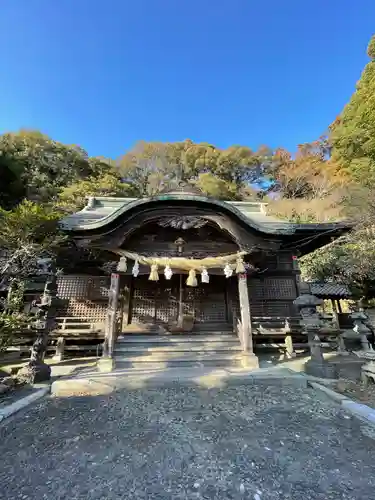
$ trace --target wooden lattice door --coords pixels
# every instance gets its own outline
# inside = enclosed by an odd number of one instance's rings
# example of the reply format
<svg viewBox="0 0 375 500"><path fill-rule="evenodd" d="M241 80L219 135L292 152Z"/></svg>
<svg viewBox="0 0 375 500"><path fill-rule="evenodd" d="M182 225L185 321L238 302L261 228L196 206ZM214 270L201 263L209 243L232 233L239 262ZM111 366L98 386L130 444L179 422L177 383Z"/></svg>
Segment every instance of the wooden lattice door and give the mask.
<svg viewBox="0 0 375 500"><path fill-rule="evenodd" d="M186 287L184 291L184 311L187 313L193 313L195 318L195 323L199 324L210 323L226 323L228 320L228 310L226 296L226 287L227 283L224 277L215 275L210 277L210 284L199 283L198 287Z"/></svg>
<svg viewBox="0 0 375 500"><path fill-rule="evenodd" d="M134 282L131 306L131 323L167 325L177 321L179 309L180 289L182 284L182 308L183 314L190 314L194 316L195 323L201 324L206 323L224 323L228 321L228 311L226 297L226 281L224 277L213 276L209 284L200 284L196 287L187 287L186 282L186 276L173 275L171 280L165 280L162 276L158 282L150 282L146 276L137 278Z"/></svg>
<svg viewBox="0 0 375 500"><path fill-rule="evenodd" d="M162 324L166 325L171 322L176 321L178 313L178 299L179 295L178 280L178 276L173 276L171 280L165 280L162 278L157 282L148 281L147 276L141 276L134 280L131 307L131 323L148 324Z"/></svg>

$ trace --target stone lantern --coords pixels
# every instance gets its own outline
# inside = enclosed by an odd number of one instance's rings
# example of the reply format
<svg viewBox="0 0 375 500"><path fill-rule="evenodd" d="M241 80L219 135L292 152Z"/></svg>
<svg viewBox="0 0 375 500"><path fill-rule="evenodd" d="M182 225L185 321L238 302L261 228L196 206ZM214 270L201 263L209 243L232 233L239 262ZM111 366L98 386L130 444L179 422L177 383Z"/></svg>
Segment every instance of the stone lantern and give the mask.
<svg viewBox="0 0 375 500"><path fill-rule="evenodd" d="M323 320L320 314L317 310L317 307L323 304L323 300L309 293L310 289L309 288L303 289L301 288L301 295L294 300L294 304L299 310L301 317L300 324L303 328L303 332L308 336L308 341L310 349L311 359L305 364L306 372L314 376L321 377L333 377L334 367L330 366L324 359L321 348L321 344L319 334L324 324Z"/></svg>
<svg viewBox="0 0 375 500"><path fill-rule="evenodd" d="M51 376L51 368L43 361L48 343L49 333L55 328L56 324L54 317L55 315L55 308L57 300L57 274L53 268L51 273L47 278L45 285L43 294L39 301L33 301L33 307L35 316L35 320L33 326L37 335L36 339L31 349L30 361L18 372L18 378L28 383L37 383L49 380Z"/></svg>

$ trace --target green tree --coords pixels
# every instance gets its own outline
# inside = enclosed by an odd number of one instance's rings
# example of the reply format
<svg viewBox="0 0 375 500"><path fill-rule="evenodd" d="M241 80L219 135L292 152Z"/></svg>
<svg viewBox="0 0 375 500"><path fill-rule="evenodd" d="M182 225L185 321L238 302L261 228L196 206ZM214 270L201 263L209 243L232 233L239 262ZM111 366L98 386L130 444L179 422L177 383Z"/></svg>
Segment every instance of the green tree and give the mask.
<svg viewBox="0 0 375 500"><path fill-rule="evenodd" d="M195 184L202 192L208 196L221 200L235 200L239 198L236 185L233 183L228 182L223 180L208 171L207 173L199 174Z"/></svg>
<svg viewBox="0 0 375 500"><path fill-rule="evenodd" d="M373 36L368 47L368 54L371 60L366 66L357 84L356 89L349 102L345 107L341 114L331 126L331 132L330 139L332 146L332 154L334 159L340 164L342 169L348 172L357 182L369 186L375 185L375 36Z"/></svg>
<svg viewBox="0 0 375 500"><path fill-rule="evenodd" d="M141 141L137 143L133 149L120 158L118 164L121 175L128 182L133 185L139 196L148 196L156 194L176 180L190 181L195 180L200 173L211 171L215 168L217 155L216 149L212 145L206 144L196 144L189 140L172 143L150 142Z"/></svg>
<svg viewBox="0 0 375 500"><path fill-rule="evenodd" d="M26 279L32 278L41 273L49 260L54 259L60 246L66 239L60 232L58 222L61 217L61 213L45 205L41 205L25 200L12 210L0 209L0 286L7 285L9 290L7 298L0 302L0 352L8 347L21 329L27 326L30 318L22 312L23 286Z"/></svg>
<svg viewBox="0 0 375 500"><path fill-rule="evenodd" d="M73 211L84 207L86 198L90 196L130 197L137 194L134 188L128 183L123 182L117 172L113 171L112 173L107 173L97 178L91 177L86 180L81 180L70 185L61 190L58 200L58 206L63 209Z"/></svg>
<svg viewBox="0 0 375 500"><path fill-rule="evenodd" d="M26 195L26 189L24 183L21 179L23 172L23 167L10 156L3 151L0 150L0 207L10 208L20 201Z"/></svg>
<svg viewBox="0 0 375 500"><path fill-rule="evenodd" d="M176 165L172 165L167 155L167 148L165 144L157 142L148 143L144 141L139 141L134 148L119 159L118 164L119 171L124 181L132 185L138 196L146 196L156 194L162 187L164 182L176 172Z"/></svg>
<svg viewBox="0 0 375 500"><path fill-rule="evenodd" d="M182 142L172 143L167 143L167 154L171 165L177 165L181 167L181 175L184 180L190 181L195 179L200 173L214 172L219 154L219 150L214 146L207 143L194 143L190 140L186 140Z"/></svg>
<svg viewBox="0 0 375 500"><path fill-rule="evenodd" d="M220 151L214 168L213 173L227 182L236 184L237 189L240 189L244 184L255 180L258 175L257 167L259 166L257 156L252 152L250 148L241 146L232 146L227 149Z"/></svg>
<svg viewBox="0 0 375 500"><path fill-rule="evenodd" d="M40 269L40 260L46 258L53 258L58 250L60 244L67 238L59 230L59 223L62 213L46 205L42 205L25 200L12 210L0 209L0 283L16 278L21 281L38 273Z"/></svg>
<svg viewBox="0 0 375 500"><path fill-rule="evenodd" d="M16 279L10 283L7 296L5 299L0 299L0 353L4 352L14 341L16 335L25 328L26 328L31 318L22 311L24 295L24 283Z"/></svg>
<svg viewBox="0 0 375 500"><path fill-rule="evenodd" d="M367 50L367 54L370 59L375 60L375 35L373 35L368 45Z"/></svg>
<svg viewBox="0 0 375 500"><path fill-rule="evenodd" d="M241 189L245 188L260 177L271 171L273 153L269 148L263 147L256 153L252 152L249 148L241 146L233 146L227 149L221 149L207 143L195 143L188 139L182 142L168 143L153 142L149 143L142 141L137 143L135 147L121 158L118 163L121 174L125 179L135 187L141 196L157 194L161 189L167 187L169 183L177 178L191 182L197 182L199 176L203 174L211 174L227 183L227 185L235 185L237 192L237 196Z"/></svg>
<svg viewBox="0 0 375 500"><path fill-rule="evenodd" d="M301 268L303 277L308 280L327 281L331 280L333 281L347 284L351 289L357 298L368 296L369 290L374 288L375 280L375 256L374 235L369 233L367 230L360 229L342 237L334 242L313 252L305 256L301 260Z"/></svg>
<svg viewBox="0 0 375 500"><path fill-rule="evenodd" d="M10 346L14 343L15 336L24 328L26 327L29 318L25 315L21 313L14 312L3 310L2 311L0 306L0 354L6 350Z"/></svg>
<svg viewBox="0 0 375 500"><path fill-rule="evenodd" d="M90 158L84 150L77 146L66 145L54 140L38 131L22 130L16 133L7 133L0 136L0 171L2 178L9 179L8 185L1 183L4 187L0 188L0 204L6 208L10 208L15 205L24 197L33 201L45 202L55 198L63 187L89 176L101 176L114 168L109 161L102 158Z"/></svg>

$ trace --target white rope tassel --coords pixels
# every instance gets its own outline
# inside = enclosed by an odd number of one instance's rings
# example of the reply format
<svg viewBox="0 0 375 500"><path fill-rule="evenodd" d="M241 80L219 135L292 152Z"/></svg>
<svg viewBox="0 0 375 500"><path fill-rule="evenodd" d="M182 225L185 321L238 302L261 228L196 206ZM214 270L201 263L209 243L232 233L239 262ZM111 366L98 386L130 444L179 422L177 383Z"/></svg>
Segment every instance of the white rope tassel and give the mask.
<svg viewBox="0 0 375 500"><path fill-rule="evenodd" d="M168 265L167 265L164 270L164 275L167 280L170 280L173 274L173 272L170 266Z"/></svg>
<svg viewBox="0 0 375 500"><path fill-rule="evenodd" d="M233 274L233 270L229 264L227 263L224 268L224 274L226 278L228 278L232 276Z"/></svg>
<svg viewBox="0 0 375 500"><path fill-rule="evenodd" d="M202 283L209 283L209 276L208 272L206 268L203 268L201 272L201 279Z"/></svg>
<svg viewBox="0 0 375 500"><path fill-rule="evenodd" d="M186 283L188 286L195 287L198 285L196 277L196 271L193 269L192 268L189 272L188 279L187 277Z"/></svg>
<svg viewBox="0 0 375 500"><path fill-rule="evenodd" d="M119 261L117 265L117 271L120 272L126 272L127 270L127 258L123 256L121 256Z"/></svg>
<svg viewBox="0 0 375 500"><path fill-rule="evenodd" d="M136 260L133 266L132 273L133 276L136 277L139 275L139 264L137 260Z"/></svg>

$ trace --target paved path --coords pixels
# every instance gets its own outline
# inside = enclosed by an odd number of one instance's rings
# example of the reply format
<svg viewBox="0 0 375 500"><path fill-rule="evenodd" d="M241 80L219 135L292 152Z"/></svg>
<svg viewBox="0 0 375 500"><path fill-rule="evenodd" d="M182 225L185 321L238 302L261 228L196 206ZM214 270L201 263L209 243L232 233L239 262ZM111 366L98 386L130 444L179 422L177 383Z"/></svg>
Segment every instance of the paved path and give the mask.
<svg viewBox="0 0 375 500"><path fill-rule="evenodd" d="M345 414L332 403L308 389L260 386L242 386L211 390L178 386L160 389L125 391L104 396L60 398L46 400L0 428L0 498L47 500L70 499L148 499L172 500L185 499L253 499L260 500L283 499L301 500L318 499L357 499L369 500L375 498L375 441L366 435L369 431Z"/></svg>

